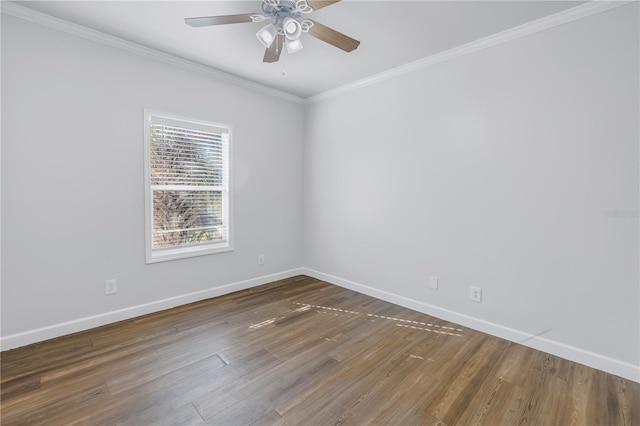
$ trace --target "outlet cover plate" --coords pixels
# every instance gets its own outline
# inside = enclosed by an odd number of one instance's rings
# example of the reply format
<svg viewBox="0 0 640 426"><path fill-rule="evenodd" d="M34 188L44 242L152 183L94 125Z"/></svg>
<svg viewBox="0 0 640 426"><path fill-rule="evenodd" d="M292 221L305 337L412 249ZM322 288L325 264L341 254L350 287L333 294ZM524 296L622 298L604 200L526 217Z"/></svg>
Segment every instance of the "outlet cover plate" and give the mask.
<svg viewBox="0 0 640 426"><path fill-rule="evenodd" d="M479 287L475 286L471 286L470 289L470 300L480 303L482 302L482 289Z"/></svg>
<svg viewBox="0 0 640 426"><path fill-rule="evenodd" d="M432 276L431 275L429 282L429 288L432 289L437 290L438 288L438 277Z"/></svg>
<svg viewBox="0 0 640 426"><path fill-rule="evenodd" d="M117 294L117 283L116 279L112 279L110 280L106 280L104 283L105 295Z"/></svg>

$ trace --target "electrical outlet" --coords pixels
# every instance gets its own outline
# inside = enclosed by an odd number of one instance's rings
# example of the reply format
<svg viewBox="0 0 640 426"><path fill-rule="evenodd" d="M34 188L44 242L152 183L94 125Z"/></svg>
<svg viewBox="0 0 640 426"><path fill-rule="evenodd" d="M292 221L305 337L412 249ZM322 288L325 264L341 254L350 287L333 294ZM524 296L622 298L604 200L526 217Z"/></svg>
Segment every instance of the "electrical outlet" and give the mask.
<svg viewBox="0 0 640 426"><path fill-rule="evenodd" d="M104 287L105 295L117 294L117 283L116 279L112 279L110 280L106 280L104 283Z"/></svg>
<svg viewBox="0 0 640 426"><path fill-rule="evenodd" d="M432 276L430 278L429 284L429 288L432 289L437 290L438 288L438 277Z"/></svg>
<svg viewBox="0 0 640 426"><path fill-rule="evenodd" d="M259 254L258 257L258 264L260 265L264 265L265 261L265 258L264 254Z"/></svg>
<svg viewBox="0 0 640 426"><path fill-rule="evenodd" d="M480 287L472 286L470 288L470 300L480 303L482 302L482 290Z"/></svg>

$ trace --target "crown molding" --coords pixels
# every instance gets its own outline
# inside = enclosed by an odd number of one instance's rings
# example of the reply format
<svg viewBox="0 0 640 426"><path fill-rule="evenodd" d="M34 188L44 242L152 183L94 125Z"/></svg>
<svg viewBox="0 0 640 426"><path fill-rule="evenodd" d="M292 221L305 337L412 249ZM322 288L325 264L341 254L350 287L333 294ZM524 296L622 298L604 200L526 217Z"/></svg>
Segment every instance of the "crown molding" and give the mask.
<svg viewBox="0 0 640 426"><path fill-rule="evenodd" d="M266 86L256 82L195 62L113 36L76 24L6 1L2 1L1 8L2 13L86 39L135 54L207 76L212 78L299 104L305 104L304 98Z"/></svg>
<svg viewBox="0 0 640 426"><path fill-rule="evenodd" d="M448 61L462 56L505 43L627 4L639 1L637 0L594 0L566 10L447 50L318 94L304 98L195 62L164 52L122 39L27 8L8 1L1 1L2 13L106 45L114 47L184 69L202 74L212 78L299 104L308 105L323 101L340 95Z"/></svg>
<svg viewBox="0 0 640 426"><path fill-rule="evenodd" d="M308 105L323 101L343 94L415 71L426 68L472 53L505 43L561 25L615 8L639 0L593 0L589 2L518 26L459 46L362 79L321 93L304 99L304 103Z"/></svg>

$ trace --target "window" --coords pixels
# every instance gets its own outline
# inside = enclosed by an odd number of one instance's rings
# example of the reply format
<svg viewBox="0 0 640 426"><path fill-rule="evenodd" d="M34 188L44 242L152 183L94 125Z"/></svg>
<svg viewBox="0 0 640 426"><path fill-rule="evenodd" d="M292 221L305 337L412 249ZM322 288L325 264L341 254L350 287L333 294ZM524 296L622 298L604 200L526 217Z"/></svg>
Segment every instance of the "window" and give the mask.
<svg viewBox="0 0 640 426"><path fill-rule="evenodd" d="M149 263L228 251L232 250L231 203L229 179L229 159L230 129L219 125L182 118L145 109L145 174L146 196L146 261Z"/></svg>

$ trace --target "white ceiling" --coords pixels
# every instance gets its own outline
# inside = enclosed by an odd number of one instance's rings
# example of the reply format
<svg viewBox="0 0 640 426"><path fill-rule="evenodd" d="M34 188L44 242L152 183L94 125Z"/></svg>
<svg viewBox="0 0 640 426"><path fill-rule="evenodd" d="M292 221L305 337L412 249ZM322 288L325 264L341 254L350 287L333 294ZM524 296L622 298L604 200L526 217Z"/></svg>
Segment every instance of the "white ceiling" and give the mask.
<svg viewBox="0 0 640 426"><path fill-rule="evenodd" d="M261 12L261 1L15 1L19 5L117 37L184 58L304 98L330 90L473 41L579 5L584 1L364 1L345 0L312 13L312 19L361 41L359 48L351 53L346 53L307 34L303 35L304 50L295 54L283 52L278 63L262 63L264 49L254 35L264 24L249 23L193 28L184 24L184 18L205 16Z"/></svg>

